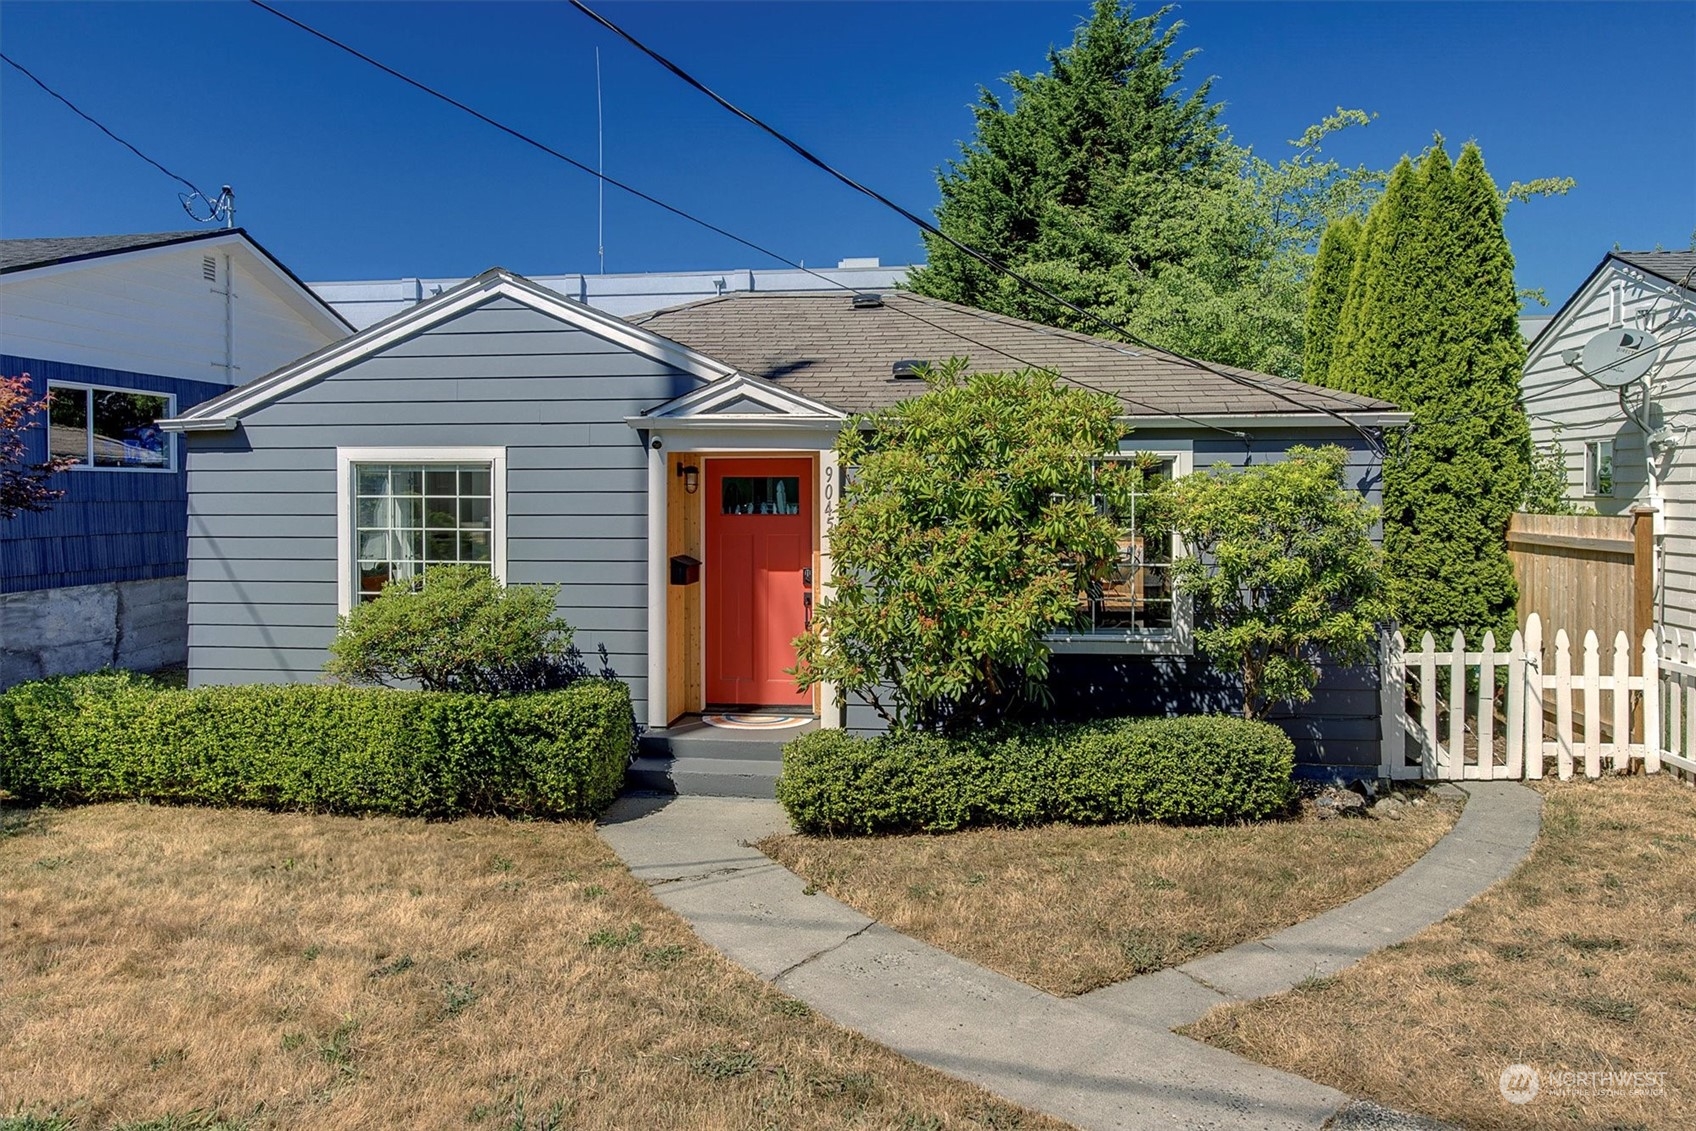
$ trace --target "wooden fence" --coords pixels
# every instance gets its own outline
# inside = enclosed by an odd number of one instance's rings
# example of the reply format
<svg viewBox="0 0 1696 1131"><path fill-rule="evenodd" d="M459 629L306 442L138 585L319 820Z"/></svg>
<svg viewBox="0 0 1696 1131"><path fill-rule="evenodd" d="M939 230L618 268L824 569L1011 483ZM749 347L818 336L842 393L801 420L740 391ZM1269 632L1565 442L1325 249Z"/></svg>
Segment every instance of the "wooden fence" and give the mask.
<svg viewBox="0 0 1696 1131"><path fill-rule="evenodd" d="M1519 627L1525 631L1533 614L1546 625L1563 625L1574 640L1582 640L1589 631L1605 642L1613 632L1625 627L1634 642L1653 627L1653 509L1641 508L1626 516L1564 516L1513 514L1507 533L1508 550L1519 592Z"/></svg>
<svg viewBox="0 0 1696 1131"><path fill-rule="evenodd" d="M1604 659L1596 631L1587 630L1576 652L1565 629L1559 630L1546 653L1542 619L1534 612L1501 651L1492 632L1472 651L1458 631L1446 651L1438 652L1432 635L1426 632L1417 651L1409 651L1400 633L1388 635L1382 645L1384 752L1380 776L1447 780L1541 778L1550 765L1563 781L1581 770L1589 779L1626 769L1635 761L1651 774L1666 764L1696 774L1696 655L1679 634L1663 643L1652 630L1642 633L1635 648L1625 632L1615 632L1610 656Z"/></svg>

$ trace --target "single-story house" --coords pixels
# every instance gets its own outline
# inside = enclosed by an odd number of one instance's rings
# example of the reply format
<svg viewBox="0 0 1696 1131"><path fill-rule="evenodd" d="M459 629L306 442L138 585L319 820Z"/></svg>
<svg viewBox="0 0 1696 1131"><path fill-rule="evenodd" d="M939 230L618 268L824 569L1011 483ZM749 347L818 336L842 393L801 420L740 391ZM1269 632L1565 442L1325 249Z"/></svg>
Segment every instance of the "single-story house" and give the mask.
<svg viewBox="0 0 1696 1131"><path fill-rule="evenodd" d="M190 677L192 684L318 680L340 615L383 585L436 562L483 562L508 583L562 583L559 606L585 652L630 684L640 720L657 738L709 708L759 705L817 714L821 726L870 727L872 712L822 689L800 693L785 675L811 596L831 583L830 526L842 479L832 444L849 417L924 391L912 367L962 354L983 370L1040 366L1120 397L1130 427L1125 453L1156 452L1168 473L1278 459L1292 444L1337 443L1351 451L1351 475L1368 496L1378 492L1379 458L1365 436L1407 419L1387 403L1239 371L1242 383L1165 354L896 291L725 295L623 321L501 269L494 270L166 421L188 447ZM1164 571L1170 547L1141 547L1133 536L1120 583L1089 602L1078 628L1055 637L1063 709L1102 712L1229 707L1229 689L1192 660L1184 610L1174 604ZM1379 763L1376 673L1342 673L1290 724L1308 763L1375 768Z"/></svg>
<svg viewBox="0 0 1696 1131"><path fill-rule="evenodd" d="M1696 417L1696 251L1617 251L1609 253L1531 340L1520 390L1536 447L1559 449L1566 460L1569 500L1600 515L1624 515L1639 507L1653 507L1657 548L1655 623L1691 631L1696 625ZM1636 361L1636 368L1597 362L1608 351L1622 361Z"/></svg>
<svg viewBox="0 0 1696 1131"><path fill-rule="evenodd" d="M64 494L47 510L0 521L0 687L44 675L83 671L109 664L145 669L184 662L186 650L186 471L182 444L156 426L161 420L351 333L352 328L279 261L241 230L206 229L138 235L0 240L0 373L29 376L35 396L51 395L49 419L25 432L31 464L55 454L76 462L51 480Z"/></svg>

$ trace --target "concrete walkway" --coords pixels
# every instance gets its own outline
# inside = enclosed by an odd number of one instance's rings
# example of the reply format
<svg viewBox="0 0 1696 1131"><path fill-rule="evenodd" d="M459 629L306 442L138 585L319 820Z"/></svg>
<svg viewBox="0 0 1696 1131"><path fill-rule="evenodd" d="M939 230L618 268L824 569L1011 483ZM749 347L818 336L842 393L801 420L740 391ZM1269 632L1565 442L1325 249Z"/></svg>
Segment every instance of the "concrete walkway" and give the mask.
<svg viewBox="0 0 1696 1131"><path fill-rule="evenodd" d="M836 1021L913 1059L1083 1128L1318 1129L1350 1101L1346 1094L1175 1035L1170 1029L1197 1019L1216 1004L1279 993L1310 977L1335 973L1375 949L1418 933L1505 876L1527 855L1540 823L1541 796L1515 783L1465 783L1469 801L1454 829L1430 853L1382 887L1329 913L1256 942L1068 1000L1054 997L893 931L823 894L806 894L806 883L749 845L769 834L790 831L785 815L775 802L724 798L624 798L602 822L601 835L666 905L688 920L700 937L739 964Z"/></svg>

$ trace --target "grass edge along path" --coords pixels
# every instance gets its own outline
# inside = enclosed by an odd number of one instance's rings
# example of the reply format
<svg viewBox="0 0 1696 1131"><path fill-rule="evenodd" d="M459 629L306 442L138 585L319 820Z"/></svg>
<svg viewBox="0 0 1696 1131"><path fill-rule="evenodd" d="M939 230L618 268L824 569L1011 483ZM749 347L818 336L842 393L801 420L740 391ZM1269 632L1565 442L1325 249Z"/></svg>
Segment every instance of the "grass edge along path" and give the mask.
<svg viewBox="0 0 1696 1131"><path fill-rule="evenodd" d="M59 811L5 812L0 850L0 1127L173 1128L556 1127L1028 1128L1055 1131L1063 1125L905 1059L820 1017L715 954L620 864L589 824L478 819L438 822L112 804Z"/></svg>
<svg viewBox="0 0 1696 1131"><path fill-rule="evenodd" d="M1397 821L1342 817L1321 822L1307 805L1301 819L1219 827L1178 827L1150 824L966 830L947 834L837 838L794 835L768 837L756 846L817 889L904 934L1052 994L1075 995L1224 949L1311 918L1372 890L1413 863L1453 827L1461 803L1426 794Z"/></svg>
<svg viewBox="0 0 1696 1131"><path fill-rule="evenodd" d="M1544 782L1544 829L1528 861L1504 881L1437 925L1338 974L1259 1001L1221 1006L1181 1032L1229 1051L1386 1104L1471 1128L1496 1129L1583 1127L1679 1129L1696 1126L1696 840L1696 789L1664 774L1569 783ZM1500 1087L1502 1074L1515 1064L1537 1070L1540 1091L1526 1103L1508 1103Z"/></svg>

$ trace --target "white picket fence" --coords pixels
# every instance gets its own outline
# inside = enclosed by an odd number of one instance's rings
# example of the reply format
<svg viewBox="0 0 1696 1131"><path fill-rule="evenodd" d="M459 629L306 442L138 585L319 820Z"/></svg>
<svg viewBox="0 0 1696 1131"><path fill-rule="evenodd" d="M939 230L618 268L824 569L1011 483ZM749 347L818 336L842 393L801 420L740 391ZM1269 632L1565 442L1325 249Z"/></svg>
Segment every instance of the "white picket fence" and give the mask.
<svg viewBox="0 0 1696 1131"><path fill-rule="evenodd" d="M1457 780L1541 778L1551 762L1562 781L1581 769L1588 778L1625 770L1635 761L1652 774L1665 764L1696 774L1696 656L1678 633L1664 644L1648 631L1636 649L1623 631L1615 635L1610 664L1605 667L1596 633L1587 632L1577 657L1564 629L1554 635L1552 657L1545 656L1541 619L1534 614L1502 651L1491 632L1474 651L1457 631L1447 652L1438 652L1431 633L1424 634L1418 651L1409 651L1399 631L1384 639L1381 651L1383 751L1380 775L1388 778Z"/></svg>

